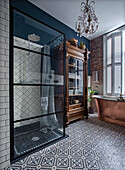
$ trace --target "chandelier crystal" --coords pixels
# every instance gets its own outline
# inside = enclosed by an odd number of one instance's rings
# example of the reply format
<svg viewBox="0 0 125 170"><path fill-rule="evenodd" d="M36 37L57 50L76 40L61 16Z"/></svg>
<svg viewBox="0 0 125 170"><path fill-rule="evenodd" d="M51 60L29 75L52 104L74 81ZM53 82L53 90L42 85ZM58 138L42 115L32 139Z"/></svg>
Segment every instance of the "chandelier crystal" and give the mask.
<svg viewBox="0 0 125 170"><path fill-rule="evenodd" d="M95 10L93 5L95 5L95 2L93 1L89 2L91 3L87 2L90 0L86 0L86 3L84 2L81 3L81 16L78 16L78 21L76 22L75 29L76 33L77 31L77 36L80 35L80 37L84 34L86 34L88 37L88 35L92 35L94 33L98 30L98 26L99 24L97 16L95 14Z"/></svg>

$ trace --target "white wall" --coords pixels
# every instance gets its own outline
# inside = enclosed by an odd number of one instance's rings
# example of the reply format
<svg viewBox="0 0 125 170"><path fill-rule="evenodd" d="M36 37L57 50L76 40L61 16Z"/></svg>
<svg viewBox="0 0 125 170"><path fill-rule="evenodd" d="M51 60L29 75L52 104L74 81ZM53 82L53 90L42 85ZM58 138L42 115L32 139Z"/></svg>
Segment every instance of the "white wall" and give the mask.
<svg viewBox="0 0 125 170"><path fill-rule="evenodd" d="M9 0L0 0L0 169L9 166L10 162L10 139L9 120Z"/></svg>

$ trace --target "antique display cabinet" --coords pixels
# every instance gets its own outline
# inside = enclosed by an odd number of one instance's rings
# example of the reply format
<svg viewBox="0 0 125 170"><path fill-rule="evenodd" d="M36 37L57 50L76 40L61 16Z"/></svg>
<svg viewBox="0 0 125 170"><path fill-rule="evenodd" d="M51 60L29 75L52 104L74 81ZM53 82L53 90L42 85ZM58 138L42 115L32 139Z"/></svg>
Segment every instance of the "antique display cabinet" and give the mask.
<svg viewBox="0 0 125 170"><path fill-rule="evenodd" d="M78 119L84 119L84 117L85 115L87 119L88 118L87 103L87 61L88 55L89 53L87 49L85 50L79 48L72 45L68 42L66 42L66 92L66 99L65 97L66 105L66 123L67 125L71 122Z"/></svg>

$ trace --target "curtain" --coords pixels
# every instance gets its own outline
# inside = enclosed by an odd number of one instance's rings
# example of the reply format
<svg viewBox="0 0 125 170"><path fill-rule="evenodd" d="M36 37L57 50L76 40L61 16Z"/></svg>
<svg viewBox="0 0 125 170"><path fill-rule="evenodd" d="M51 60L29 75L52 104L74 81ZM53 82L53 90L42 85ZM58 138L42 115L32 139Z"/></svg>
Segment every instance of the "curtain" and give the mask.
<svg viewBox="0 0 125 170"><path fill-rule="evenodd" d="M55 113L55 109L54 92L54 86L48 86L50 83L50 85L54 85L54 70L51 70L51 58L48 56L44 55L42 56L41 65L41 83L46 85L44 86L42 86L41 89L41 114L48 116L41 117L40 124L40 128L42 132L47 133L49 129L50 130L53 130L57 128L58 126L58 122L57 118L55 114L51 115L48 115L47 114L51 113ZM45 45L43 49L44 54L50 55L50 47L47 45Z"/></svg>

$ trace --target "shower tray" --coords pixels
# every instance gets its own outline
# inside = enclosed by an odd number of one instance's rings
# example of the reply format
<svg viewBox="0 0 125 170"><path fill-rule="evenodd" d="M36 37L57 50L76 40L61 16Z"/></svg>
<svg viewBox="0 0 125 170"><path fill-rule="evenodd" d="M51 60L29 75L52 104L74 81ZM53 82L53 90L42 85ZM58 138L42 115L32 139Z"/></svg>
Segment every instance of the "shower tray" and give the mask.
<svg viewBox="0 0 125 170"><path fill-rule="evenodd" d="M40 129L33 129L35 130L30 130L26 132L25 132L15 135L15 137L14 144L15 142L14 148L14 152L15 156L18 156L30 151L34 149L42 146L59 138L62 136L62 132L57 129L53 130L50 130L46 133L41 132Z"/></svg>

